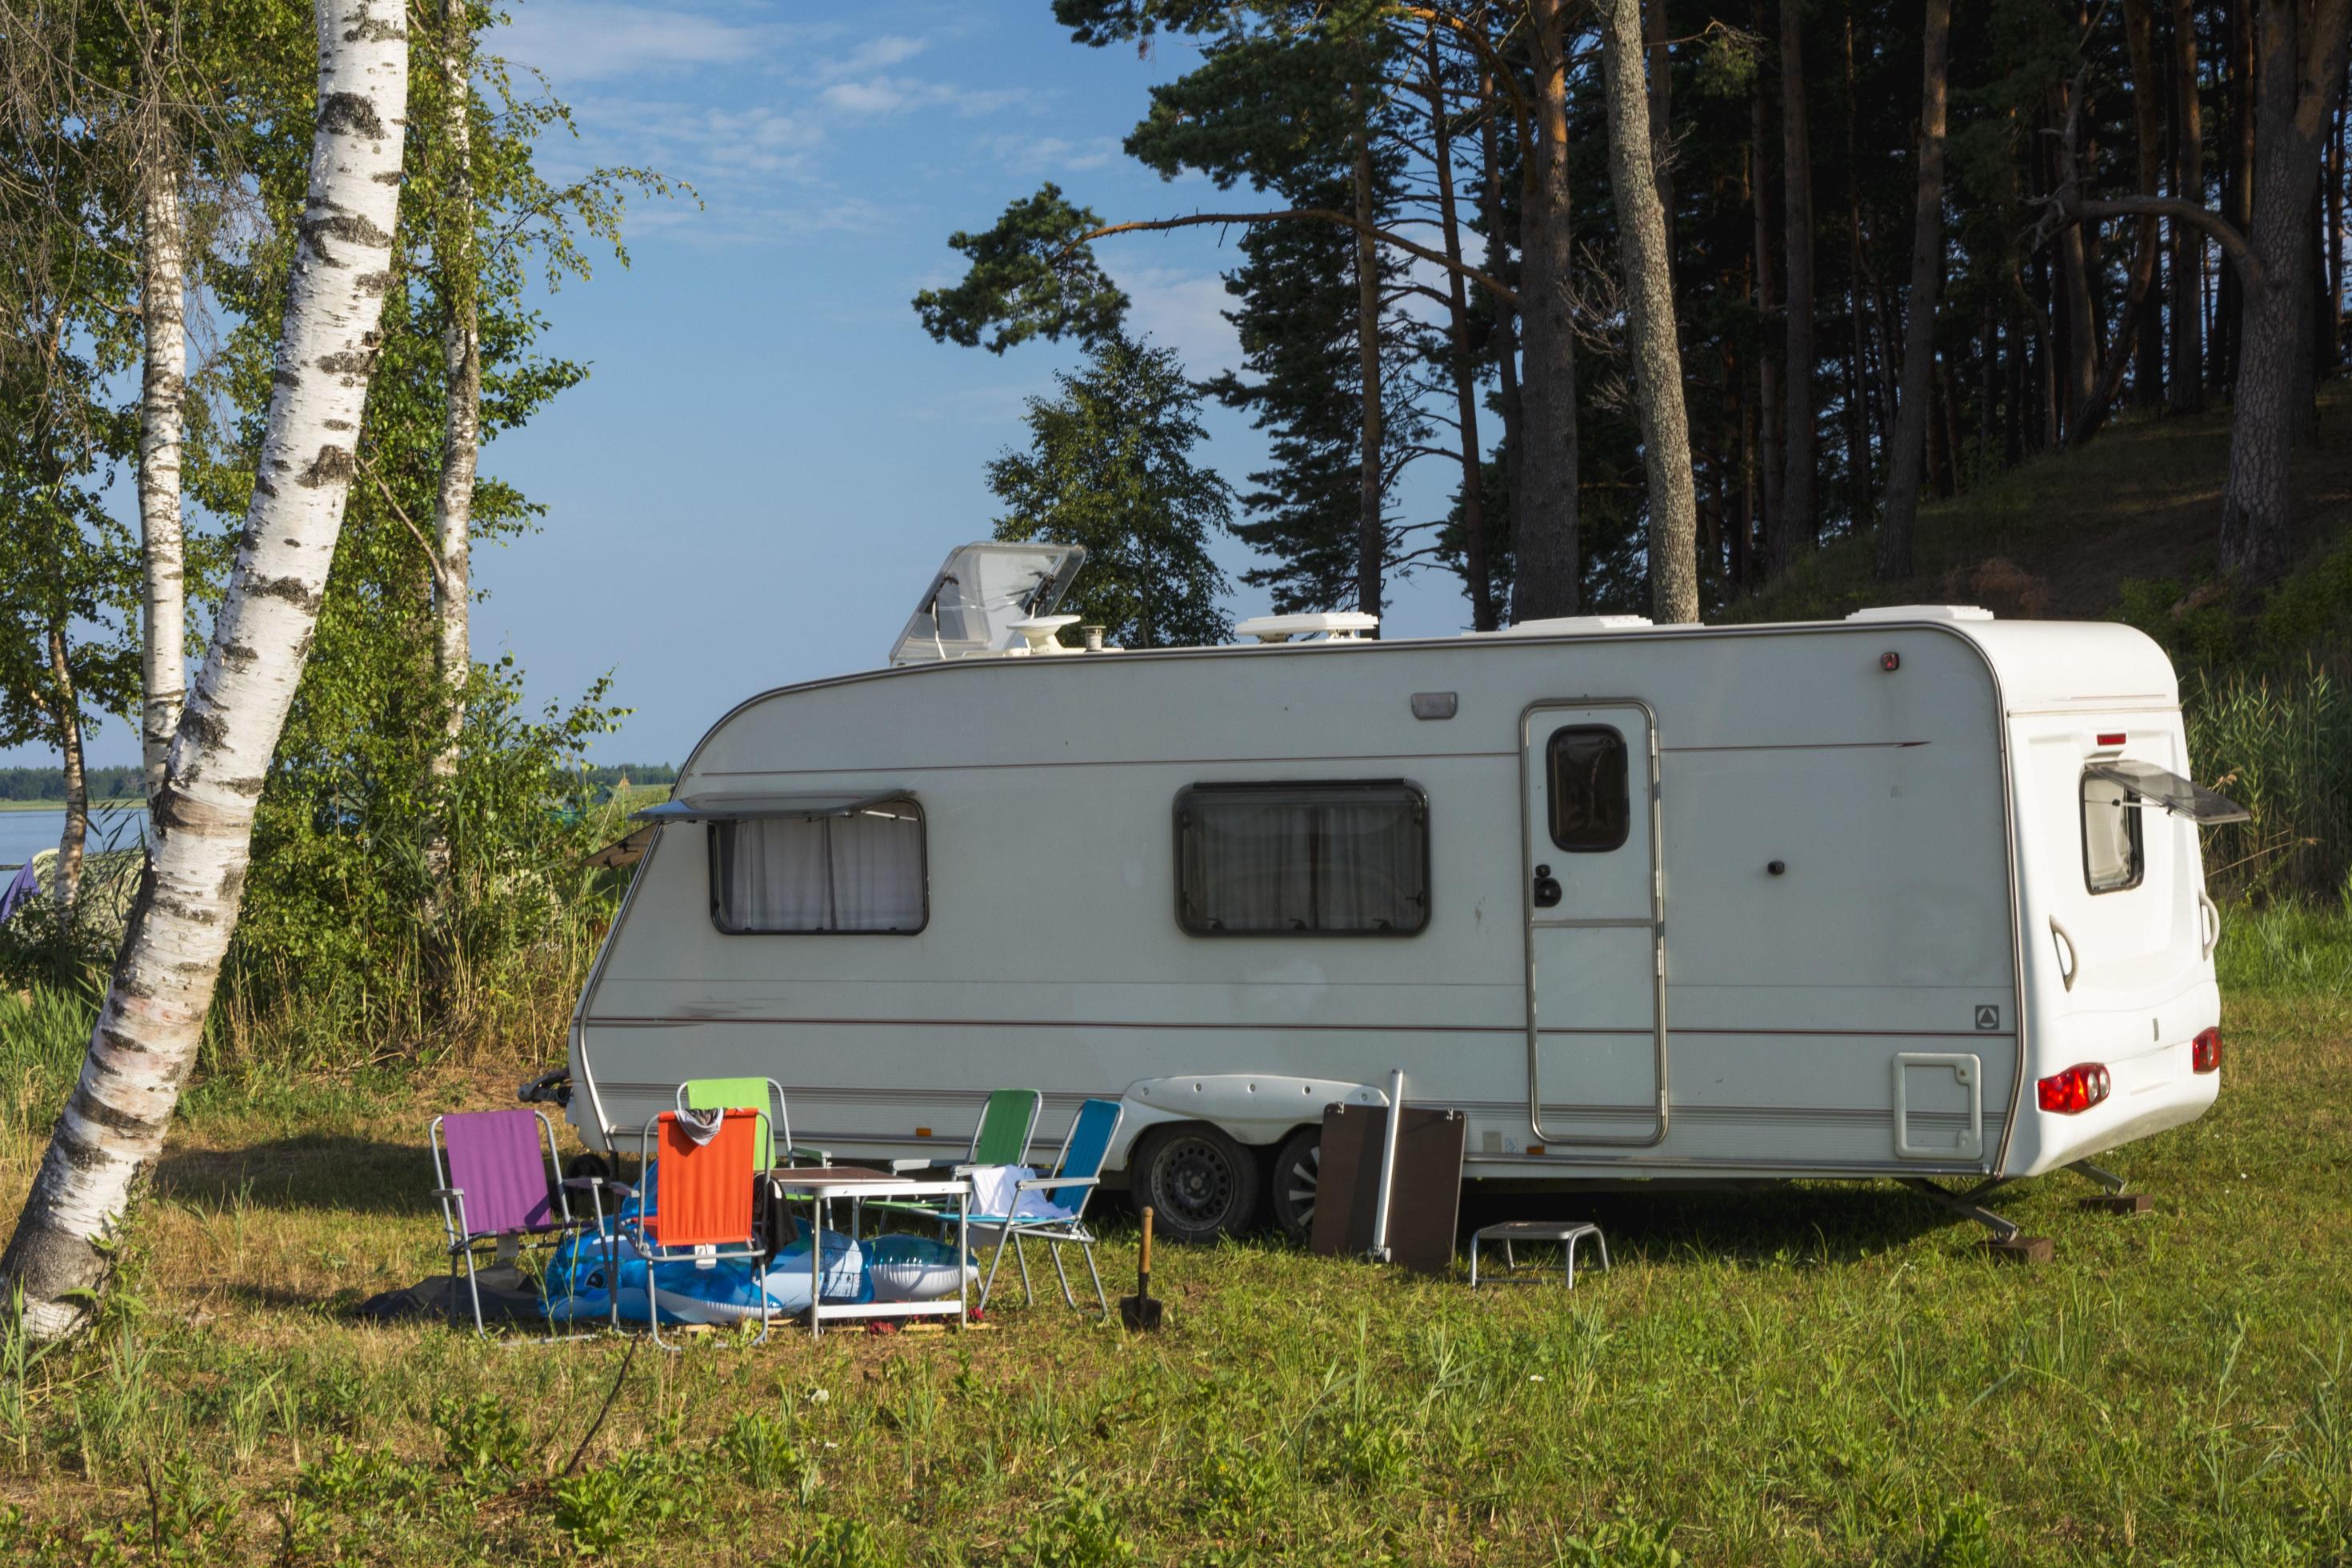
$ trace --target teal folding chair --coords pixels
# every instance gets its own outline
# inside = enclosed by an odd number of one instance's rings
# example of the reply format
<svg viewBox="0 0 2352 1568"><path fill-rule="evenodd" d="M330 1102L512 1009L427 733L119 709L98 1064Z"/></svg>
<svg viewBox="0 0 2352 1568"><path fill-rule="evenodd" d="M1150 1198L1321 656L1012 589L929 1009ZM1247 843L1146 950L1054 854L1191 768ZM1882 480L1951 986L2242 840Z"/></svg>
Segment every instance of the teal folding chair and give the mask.
<svg viewBox="0 0 2352 1568"><path fill-rule="evenodd" d="M969 1222L972 1232L994 1231L996 1247L979 1296L978 1310L984 1310L1007 1244L1012 1245L1028 1303L1034 1300L1022 1244L1027 1239L1046 1243L1067 1303L1074 1311L1078 1307L1058 1250L1062 1245L1076 1246L1085 1257L1103 1313L1108 1317L1109 1306L1092 1252L1096 1239L1083 1222L1084 1209L1097 1184L1123 1114L1120 1101L1093 1099L1083 1101L1051 1173L1014 1182L1010 1214L973 1214Z"/></svg>

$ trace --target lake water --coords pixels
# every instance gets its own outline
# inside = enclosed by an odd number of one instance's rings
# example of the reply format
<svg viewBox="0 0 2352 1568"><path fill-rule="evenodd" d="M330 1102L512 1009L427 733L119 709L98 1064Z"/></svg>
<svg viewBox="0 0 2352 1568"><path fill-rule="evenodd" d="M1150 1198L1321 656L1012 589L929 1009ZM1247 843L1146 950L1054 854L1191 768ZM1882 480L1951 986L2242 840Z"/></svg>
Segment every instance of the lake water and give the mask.
<svg viewBox="0 0 2352 1568"><path fill-rule="evenodd" d="M62 809L0 811L0 868L15 868L42 850L57 848L64 828L65 814ZM92 809L88 845L92 853L111 844L119 847L131 848L142 841L145 824L144 806L103 805Z"/></svg>

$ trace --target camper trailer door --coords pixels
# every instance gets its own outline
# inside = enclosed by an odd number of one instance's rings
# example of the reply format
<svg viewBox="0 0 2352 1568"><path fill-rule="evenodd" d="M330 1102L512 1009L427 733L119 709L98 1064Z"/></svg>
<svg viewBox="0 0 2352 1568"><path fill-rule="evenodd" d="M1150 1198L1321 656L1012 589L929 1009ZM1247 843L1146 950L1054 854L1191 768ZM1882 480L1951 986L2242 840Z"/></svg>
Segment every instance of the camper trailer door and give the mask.
<svg viewBox="0 0 2352 1568"><path fill-rule="evenodd" d="M1529 1100L1533 1137L1543 1145L1651 1146L1664 1141L1668 1121L1661 812L1655 715L1638 699L1580 700L1532 706L1523 716L1521 761Z"/></svg>

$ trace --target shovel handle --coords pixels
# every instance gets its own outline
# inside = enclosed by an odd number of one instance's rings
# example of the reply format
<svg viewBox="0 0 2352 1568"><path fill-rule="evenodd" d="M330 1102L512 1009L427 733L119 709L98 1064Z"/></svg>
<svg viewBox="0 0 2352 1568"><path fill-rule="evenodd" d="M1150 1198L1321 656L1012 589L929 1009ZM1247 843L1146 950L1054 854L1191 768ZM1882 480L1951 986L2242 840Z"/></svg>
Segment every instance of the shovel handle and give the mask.
<svg viewBox="0 0 2352 1568"><path fill-rule="evenodd" d="M1151 1258L1154 1211L1150 1205L1145 1205L1141 1211L1141 1233L1139 1271L1148 1278L1151 1268Z"/></svg>

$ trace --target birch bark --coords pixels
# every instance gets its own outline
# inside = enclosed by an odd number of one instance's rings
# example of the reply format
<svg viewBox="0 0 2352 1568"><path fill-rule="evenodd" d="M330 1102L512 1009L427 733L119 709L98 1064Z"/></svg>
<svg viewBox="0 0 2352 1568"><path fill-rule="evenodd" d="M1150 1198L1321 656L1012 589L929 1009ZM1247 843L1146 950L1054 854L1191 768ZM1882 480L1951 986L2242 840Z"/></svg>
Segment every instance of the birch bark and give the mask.
<svg viewBox="0 0 2352 1568"><path fill-rule="evenodd" d="M1648 552L1654 619L1673 625L1699 620L1696 565L1696 508L1677 332L1662 209L1655 183L1644 79L1640 0L1605 0L1601 17L1609 108L1611 165L1625 277L1628 339L1643 448L1649 517Z"/></svg>
<svg viewBox="0 0 2352 1568"><path fill-rule="evenodd" d="M478 459L481 378L475 247L475 208L470 165L470 98L471 21L467 0L445 0L440 65L445 102L444 134L449 184L435 248L445 312L443 350L446 406L434 531L442 570L436 574L437 674L449 690L446 743L433 762L434 776L446 780L456 776L458 742L465 718L464 693L470 673L470 514ZM446 868L448 850L445 835L428 847L436 878Z"/></svg>
<svg viewBox="0 0 2352 1568"><path fill-rule="evenodd" d="M185 695L184 560L181 472L185 388L184 273L179 184L176 171L162 166L144 180L140 258L143 349L137 479L142 533L142 616L141 716L142 792L152 813L162 792L170 748Z"/></svg>
<svg viewBox="0 0 2352 1568"><path fill-rule="evenodd" d="M237 915L257 796L307 658L354 466L354 446L378 347L401 174L407 65L404 9L393 0L319 0L317 123L254 493L212 642L179 726L156 818L164 826L144 877L80 1076L56 1128L0 1268L0 1287L21 1289L21 1328L37 1343L69 1334L85 1322L110 1268L104 1244L130 1205L135 1184L156 1156L191 1064Z"/></svg>

